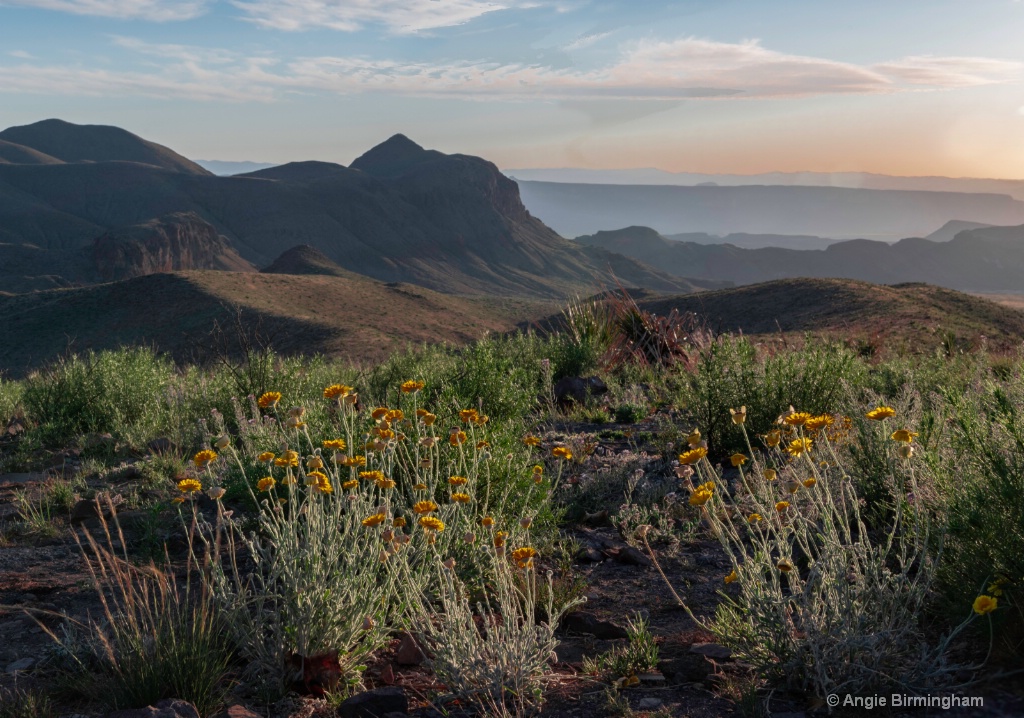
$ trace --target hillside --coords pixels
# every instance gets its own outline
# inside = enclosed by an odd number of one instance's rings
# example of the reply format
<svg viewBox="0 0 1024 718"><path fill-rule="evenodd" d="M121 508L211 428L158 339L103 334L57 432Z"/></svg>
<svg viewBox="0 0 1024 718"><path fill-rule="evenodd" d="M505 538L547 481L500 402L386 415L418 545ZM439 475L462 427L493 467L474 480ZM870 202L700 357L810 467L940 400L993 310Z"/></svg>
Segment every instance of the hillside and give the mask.
<svg viewBox="0 0 1024 718"><path fill-rule="evenodd" d="M385 284L364 278L206 271L149 275L107 284L0 297L0 332L19 341L0 344L0 374L17 377L56 358L69 348L78 352L138 344L149 344L181 361L211 359L211 331L215 321L228 328L228 339L235 339L232 331L238 306L247 329L271 338L274 349L285 355L324 353L366 363L380 360L410 343L472 340L487 331L507 331L523 318L551 310L551 305L507 300L457 298L406 284Z"/></svg>
<svg viewBox="0 0 1024 718"><path fill-rule="evenodd" d="M939 287L922 284L880 285L856 281L828 279L785 279L725 290L676 297L639 299L640 306L660 315L666 315L674 308L682 312L693 312L704 318L709 328L718 332L741 332L746 335L813 334L831 336L845 341L870 340L882 347L931 351L950 335L962 344L977 342L983 335L991 348L1015 348L1024 340L1024 313L986 299Z"/></svg>
<svg viewBox="0 0 1024 718"><path fill-rule="evenodd" d="M1007 194L792 186L686 186L578 184L519 181L523 202L530 212L564 236L571 237L636 224L651 227L663 234L698 232L718 235L735 233L819 236L831 238L865 238L888 241L928 234L953 219L996 225L1024 224L1024 202Z"/></svg>
<svg viewBox="0 0 1024 718"><path fill-rule="evenodd" d="M309 275L319 275L354 278L360 276L344 269L332 261L317 249L308 245L299 245L287 250L272 263L259 271L270 274Z"/></svg>
<svg viewBox="0 0 1024 718"><path fill-rule="evenodd" d="M967 291L1018 291L1024 289L1024 226L1010 227L984 227L961 231L949 241L935 241L919 238L904 239L892 244L866 240L853 240L835 243L822 250L797 250L777 248L746 249L729 245L709 245L671 240L646 227L635 227L578 237L576 241L626 255L671 273L706 280L731 280L740 285L790 277L845 278L887 284L922 282Z"/></svg>
<svg viewBox="0 0 1024 718"><path fill-rule="evenodd" d="M121 161L142 163L175 171L203 175L210 174L197 164L161 145L141 138L118 127L95 125L77 125L57 119L48 119L30 125L11 127L0 132L0 140L19 145L56 160L68 163ZM30 164L51 164L45 159Z"/></svg>
<svg viewBox="0 0 1024 718"><path fill-rule="evenodd" d="M618 283L677 293L713 286L674 277L600 248L587 248L564 239L525 210L515 183L505 178L491 162L467 155L448 155L423 148L399 134L367 152L349 167L323 162L292 163L239 176L226 177L118 160L54 164L0 164L0 242L15 245L32 244L72 261L98 237L118 228L139 225L170 214L191 213L208 224L249 264L265 267L289 247L307 243L344 269L388 282L407 282L450 293L556 297ZM10 136L58 152L65 123L54 124L59 138L44 143L37 136L49 126L48 122L4 131ZM20 282L22 276L0 271L0 288ZM47 273L40 267L29 272L31 276Z"/></svg>

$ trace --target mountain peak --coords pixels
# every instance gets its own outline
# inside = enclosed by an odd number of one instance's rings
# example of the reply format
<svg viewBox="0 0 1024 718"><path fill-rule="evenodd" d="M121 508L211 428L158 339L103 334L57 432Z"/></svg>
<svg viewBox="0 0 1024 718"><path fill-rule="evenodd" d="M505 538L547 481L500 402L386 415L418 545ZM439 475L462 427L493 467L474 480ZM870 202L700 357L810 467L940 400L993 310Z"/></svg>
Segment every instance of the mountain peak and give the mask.
<svg viewBox="0 0 1024 718"><path fill-rule="evenodd" d="M396 134L372 148L351 163L350 167L378 177L392 177L402 174L411 167L431 159L442 157L442 153L432 150L426 150L418 144L402 134Z"/></svg>

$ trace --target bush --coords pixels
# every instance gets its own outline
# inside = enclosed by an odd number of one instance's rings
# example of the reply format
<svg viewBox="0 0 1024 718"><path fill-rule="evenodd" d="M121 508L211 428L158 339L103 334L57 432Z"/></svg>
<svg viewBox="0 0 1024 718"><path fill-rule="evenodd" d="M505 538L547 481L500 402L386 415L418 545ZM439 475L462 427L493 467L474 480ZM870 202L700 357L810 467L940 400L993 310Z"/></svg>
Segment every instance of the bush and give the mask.
<svg viewBox="0 0 1024 718"><path fill-rule="evenodd" d="M941 641L928 641L921 618L934 581L937 560L929 513L920 497L916 476L920 468L911 443L891 439L881 448L888 471L892 504L897 507L891 525L870 527L863 520L855 484L825 431L804 426L806 415L797 414L786 423L791 432L764 456L739 469L739 479L729 484L697 450L679 459L693 468L690 504L700 506L731 562L731 572L722 578L727 591L713 621L698 621L763 675L818 696L834 693L862 693L898 686L903 690L947 685L953 668L946 664L947 645L966 622ZM969 602L961 605L961 614L971 611Z"/></svg>
<svg viewBox="0 0 1024 718"><path fill-rule="evenodd" d="M156 434L161 425L161 399L173 375L173 367L169 360L146 348L132 348L64 359L25 381L23 401L28 418L38 424L40 437L50 445L65 446L84 434L107 432L134 445L142 445Z"/></svg>

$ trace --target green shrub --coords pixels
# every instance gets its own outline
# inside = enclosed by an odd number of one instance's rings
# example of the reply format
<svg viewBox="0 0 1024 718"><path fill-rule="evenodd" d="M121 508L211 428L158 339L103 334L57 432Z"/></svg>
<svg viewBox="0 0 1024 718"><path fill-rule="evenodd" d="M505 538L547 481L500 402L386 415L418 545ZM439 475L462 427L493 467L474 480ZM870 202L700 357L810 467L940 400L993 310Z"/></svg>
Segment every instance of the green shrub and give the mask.
<svg viewBox="0 0 1024 718"><path fill-rule="evenodd" d="M71 443L83 434L107 432L122 440L135 445L142 445L156 434L161 425L161 409L164 393L173 376L173 367L169 360L146 348L134 348L69 357L58 362L25 381L23 401L28 418L39 424L38 433L50 445L62 446Z"/></svg>
<svg viewBox="0 0 1024 718"><path fill-rule="evenodd" d="M21 408L22 398L24 388L22 383L9 381L0 378L0 425L6 426L9 421L14 418Z"/></svg>

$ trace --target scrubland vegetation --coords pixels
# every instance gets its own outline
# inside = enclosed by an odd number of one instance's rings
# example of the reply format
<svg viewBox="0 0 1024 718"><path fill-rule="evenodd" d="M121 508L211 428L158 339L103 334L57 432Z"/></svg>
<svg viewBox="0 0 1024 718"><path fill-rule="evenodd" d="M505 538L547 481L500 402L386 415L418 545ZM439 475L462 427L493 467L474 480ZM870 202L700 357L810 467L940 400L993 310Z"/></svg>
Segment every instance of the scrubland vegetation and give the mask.
<svg viewBox="0 0 1024 718"><path fill-rule="evenodd" d="M927 691L986 682L1019 666L1024 647L1024 355L996 356L925 347L914 357L860 356L844 346L807 339L800 347L765 347L740 337L714 336L680 317L653 318L625 302L612 306L575 302L557 332L485 338L468 347L416 347L369 368L320 359L283 359L266 350L220 366L181 368L143 348L71 357L18 382L0 382L0 413L25 429L3 445L3 471L30 471L71 446L81 458L81 471L21 492L18 515L3 525L5 542L30 543L64 528L75 501L96 498L103 522L81 533L83 562L103 603L98 613L49 627L55 645L31 689L13 688L0 715L48 714L56 702L124 709L180 697L212 716L239 684L266 706L293 690L331 706L367 688L366 666L405 633L424 649L435 686L423 698L449 713L527 714L543 708L552 678L561 617L582 605L587 588L575 573L573 529L603 511L624 541L646 553L696 625L748 666L736 709L756 716L766 695L782 691L814 701L836 692ZM621 696L658 663L658 645L643 617L621 616L631 638L612 652L583 662L581 678L608 687L607 711L631 712ZM691 607L685 572L663 568L665 556L698 539L716 543L731 568L718 578L718 609L702 613ZM141 488L122 501L154 517L126 541L103 484L124 470L131 459ZM625 437L639 462L601 473L591 466L602 436ZM554 387L562 378L597 374L608 393L568 404L556 401Z"/></svg>

